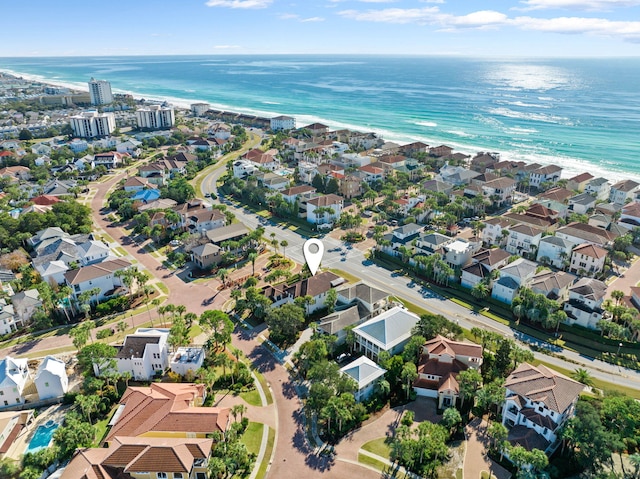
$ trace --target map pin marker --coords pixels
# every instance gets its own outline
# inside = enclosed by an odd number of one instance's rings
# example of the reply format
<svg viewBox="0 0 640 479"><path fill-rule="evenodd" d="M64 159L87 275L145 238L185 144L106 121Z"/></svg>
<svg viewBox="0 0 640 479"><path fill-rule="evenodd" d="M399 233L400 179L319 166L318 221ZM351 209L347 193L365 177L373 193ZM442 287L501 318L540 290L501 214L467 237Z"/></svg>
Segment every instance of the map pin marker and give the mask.
<svg viewBox="0 0 640 479"><path fill-rule="evenodd" d="M316 239L309 239L304 243L303 250L304 256L309 269L312 275L315 275L320 265L323 256L324 250L324 245L320 240Z"/></svg>

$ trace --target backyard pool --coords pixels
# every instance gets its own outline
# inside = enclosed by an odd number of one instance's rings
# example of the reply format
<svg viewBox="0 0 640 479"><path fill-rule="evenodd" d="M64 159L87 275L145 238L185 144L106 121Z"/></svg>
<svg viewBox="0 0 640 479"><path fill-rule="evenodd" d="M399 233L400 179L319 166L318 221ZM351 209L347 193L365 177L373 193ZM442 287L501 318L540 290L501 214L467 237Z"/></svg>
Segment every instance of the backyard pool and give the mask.
<svg viewBox="0 0 640 479"><path fill-rule="evenodd" d="M54 432L59 426L59 424L51 420L43 425L39 425L25 452L26 453L33 453L45 448L49 446L53 437Z"/></svg>

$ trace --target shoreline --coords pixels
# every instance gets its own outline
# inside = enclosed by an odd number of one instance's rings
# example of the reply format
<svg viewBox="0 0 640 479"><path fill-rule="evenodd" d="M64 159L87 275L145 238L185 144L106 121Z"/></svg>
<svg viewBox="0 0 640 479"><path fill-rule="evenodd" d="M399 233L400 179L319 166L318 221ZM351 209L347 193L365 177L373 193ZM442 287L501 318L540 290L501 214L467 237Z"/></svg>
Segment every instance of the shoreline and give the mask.
<svg viewBox="0 0 640 479"><path fill-rule="evenodd" d="M114 93L131 95L136 100L166 101L178 109L189 111L192 103L204 102L210 104L212 108L227 111L265 117L284 115L292 116L296 119L297 127L308 124L317 123L325 124L332 129L349 129L362 132L374 132L380 135L387 141L402 144L419 141L432 145L446 144L458 152L474 156L477 152L488 151L495 151L500 154L501 160L520 161L545 165L555 164L563 168L562 179L567 179L584 172L589 172L596 177L604 177L613 183L626 179L632 179L640 183L640 174L629 171L614 170L581 158L501 151L491 148L479 147L468 144L450 140L444 141L425 135L415 135L387 130L383 128L371 128L360 125L328 119L318 116L279 111L268 109L239 107L210 101L205 99L185 98L163 95L146 94L142 92L113 88ZM85 82L76 82L46 77L39 74L25 73L5 68L0 68L1 73L47 85L62 87L77 91L88 92ZM276 106L281 103L273 101L264 100L265 106ZM425 126L437 126L437 123L424 120ZM197 93L195 90L186 93Z"/></svg>

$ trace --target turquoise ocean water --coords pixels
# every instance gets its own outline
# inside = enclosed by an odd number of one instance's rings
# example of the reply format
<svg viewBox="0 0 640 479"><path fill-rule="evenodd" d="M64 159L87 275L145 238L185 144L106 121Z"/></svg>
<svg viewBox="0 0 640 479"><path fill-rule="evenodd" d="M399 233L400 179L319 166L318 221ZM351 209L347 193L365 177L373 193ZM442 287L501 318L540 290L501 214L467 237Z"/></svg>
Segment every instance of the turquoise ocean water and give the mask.
<svg viewBox="0 0 640 479"><path fill-rule="evenodd" d="M500 152L503 158L562 164L569 174L585 171L614 179L640 175L640 59L479 59L451 57L261 55L257 56L171 56L137 57L0 58L0 69L43 80L85 89L90 77L109 80L115 92L128 92L144 98L167 98L175 104L187 106L192 101L207 101L217 108L269 116L284 114L296 116L298 127L318 120L334 128L347 127L380 133L388 140L403 142L420 140L432 145L447 144L462 152L491 151Z"/></svg>

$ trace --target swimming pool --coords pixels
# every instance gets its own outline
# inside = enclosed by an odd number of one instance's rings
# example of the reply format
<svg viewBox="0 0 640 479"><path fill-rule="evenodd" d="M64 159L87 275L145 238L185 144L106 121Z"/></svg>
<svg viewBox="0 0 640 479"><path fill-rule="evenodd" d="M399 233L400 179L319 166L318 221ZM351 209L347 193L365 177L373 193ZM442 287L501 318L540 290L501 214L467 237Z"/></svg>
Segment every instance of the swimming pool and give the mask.
<svg viewBox="0 0 640 479"><path fill-rule="evenodd" d="M45 448L48 447L52 440L54 432L60 425L50 420L46 424L38 426L34 435L29 443L28 447L24 453L33 453Z"/></svg>

